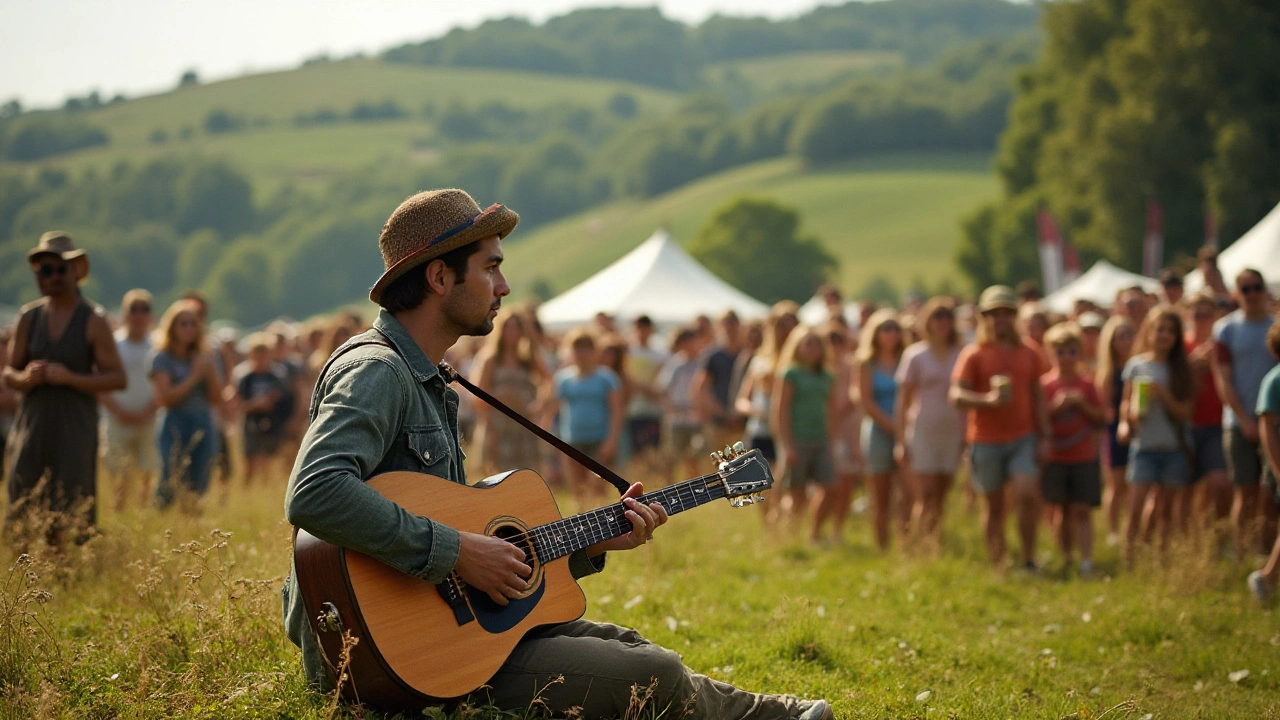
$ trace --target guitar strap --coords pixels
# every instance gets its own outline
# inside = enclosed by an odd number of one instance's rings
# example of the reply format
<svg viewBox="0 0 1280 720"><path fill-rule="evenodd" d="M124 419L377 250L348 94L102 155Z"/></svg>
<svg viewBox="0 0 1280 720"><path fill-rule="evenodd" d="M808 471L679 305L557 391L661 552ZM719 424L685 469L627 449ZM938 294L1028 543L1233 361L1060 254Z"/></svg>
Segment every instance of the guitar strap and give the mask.
<svg viewBox="0 0 1280 720"><path fill-rule="evenodd" d="M614 471L536 424L457 373L448 363L440 363L438 370L447 383L457 382L474 396L493 407L545 442L615 487L620 494L624 494L629 487L629 483ZM376 336L352 343L344 348L343 352L365 344L380 345L398 353L395 347L379 329ZM321 373L320 378L336 358L337 354L329 360ZM315 399L313 398L313 415L315 406Z"/></svg>
<svg viewBox="0 0 1280 720"><path fill-rule="evenodd" d="M501 412L544 441L615 487L620 494L625 494L629 487L629 483L612 470L533 422L457 373L448 363L441 363L437 368L448 383L456 382L469 391L473 395Z"/></svg>

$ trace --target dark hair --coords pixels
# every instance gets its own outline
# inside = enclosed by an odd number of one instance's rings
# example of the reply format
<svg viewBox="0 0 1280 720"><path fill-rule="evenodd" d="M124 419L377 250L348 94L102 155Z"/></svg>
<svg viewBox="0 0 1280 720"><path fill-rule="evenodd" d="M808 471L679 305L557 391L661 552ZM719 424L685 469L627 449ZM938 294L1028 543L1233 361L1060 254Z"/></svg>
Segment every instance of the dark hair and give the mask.
<svg viewBox="0 0 1280 720"><path fill-rule="evenodd" d="M383 309L393 314L416 309L424 302L428 291L425 276L426 265L435 260L443 261L448 269L452 271L457 285L464 282L470 257L480 249L480 242L472 242L449 251L416 268L410 270L387 286L383 292L380 304Z"/></svg>
<svg viewBox="0 0 1280 720"><path fill-rule="evenodd" d="M1194 380L1186 349L1182 339L1184 335L1184 326L1181 315L1173 306L1165 304L1152 308L1147 315L1140 330L1134 350L1135 355L1154 351L1154 336L1162 322L1169 321L1173 326L1175 341L1170 349L1167 361L1169 369L1169 389L1174 396L1180 400L1190 399L1194 393Z"/></svg>
<svg viewBox="0 0 1280 720"><path fill-rule="evenodd" d="M1237 274L1236 280L1237 286L1240 285L1242 280L1247 276L1251 275L1257 278L1257 280L1265 284L1265 279L1259 270L1250 267L1242 270Z"/></svg>
<svg viewBox="0 0 1280 720"><path fill-rule="evenodd" d="M653 323L652 319L648 315L642 314L635 318L634 325L639 326L643 326L652 327Z"/></svg>
<svg viewBox="0 0 1280 720"><path fill-rule="evenodd" d="M1158 280L1161 285L1166 287L1173 286L1179 286L1183 285L1183 278L1181 273L1175 268L1166 268L1159 273Z"/></svg>

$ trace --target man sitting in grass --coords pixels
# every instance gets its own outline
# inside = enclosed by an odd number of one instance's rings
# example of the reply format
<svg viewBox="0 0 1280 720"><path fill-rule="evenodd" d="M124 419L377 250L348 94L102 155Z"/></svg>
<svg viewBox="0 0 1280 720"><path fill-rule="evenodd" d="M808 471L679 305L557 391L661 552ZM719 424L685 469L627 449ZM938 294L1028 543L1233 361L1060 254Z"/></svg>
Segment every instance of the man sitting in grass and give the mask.
<svg viewBox="0 0 1280 720"><path fill-rule="evenodd" d="M1040 379L1049 410L1051 429L1051 445L1047 464L1042 474L1041 485L1045 501L1058 509L1058 537L1066 565L1071 565L1074 545L1079 544L1081 576L1087 576L1093 571L1091 511L1101 505L1101 483L1098 453L1098 429L1106 420L1093 382L1079 373L1082 339L1074 325L1062 324L1050 329L1045 337L1053 369Z"/></svg>
<svg viewBox="0 0 1280 720"><path fill-rule="evenodd" d="M1259 436L1265 460L1265 481L1276 500L1280 502L1280 405L1280 365L1276 365L1264 377L1258 396L1257 409ZM1248 586L1260 602L1266 602L1273 593L1280 570L1280 536L1276 537L1266 565L1262 570L1251 573L1248 578ZM1280 360L1280 319L1269 327L1266 337L1267 346L1274 358Z"/></svg>

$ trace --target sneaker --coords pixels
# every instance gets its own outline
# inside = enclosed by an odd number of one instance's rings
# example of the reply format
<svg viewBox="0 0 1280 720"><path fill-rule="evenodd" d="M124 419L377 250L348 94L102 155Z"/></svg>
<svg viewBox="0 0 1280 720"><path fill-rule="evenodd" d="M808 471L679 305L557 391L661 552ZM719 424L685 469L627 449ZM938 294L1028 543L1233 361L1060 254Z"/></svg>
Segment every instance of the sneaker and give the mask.
<svg viewBox="0 0 1280 720"><path fill-rule="evenodd" d="M816 700L810 700L800 701L797 705L799 712L796 720L834 720L834 714L830 704L825 700L820 699Z"/></svg>
<svg viewBox="0 0 1280 720"><path fill-rule="evenodd" d="M1109 532L1107 536L1105 541L1107 546L1114 547L1120 545L1120 537L1118 533L1114 532Z"/></svg>
<svg viewBox="0 0 1280 720"><path fill-rule="evenodd" d="M1254 571L1247 577L1247 586L1259 602L1264 604L1268 602L1272 593L1272 589L1270 585L1264 578L1261 571Z"/></svg>
<svg viewBox="0 0 1280 720"><path fill-rule="evenodd" d="M1094 566L1092 562L1088 560L1082 560L1079 565L1079 576L1086 579L1092 577L1094 570Z"/></svg>
<svg viewBox="0 0 1280 720"><path fill-rule="evenodd" d="M1026 573L1030 575L1037 576L1043 575L1043 569L1033 560L1028 560L1022 565L1021 569Z"/></svg>

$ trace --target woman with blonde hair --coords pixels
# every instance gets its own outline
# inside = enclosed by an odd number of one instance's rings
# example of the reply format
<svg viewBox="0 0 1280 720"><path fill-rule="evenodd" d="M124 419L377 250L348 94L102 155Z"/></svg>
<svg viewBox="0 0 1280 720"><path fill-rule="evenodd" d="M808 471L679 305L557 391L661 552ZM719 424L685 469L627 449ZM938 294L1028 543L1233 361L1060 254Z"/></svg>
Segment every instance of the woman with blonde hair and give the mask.
<svg viewBox="0 0 1280 720"><path fill-rule="evenodd" d="M950 379L959 356L961 345L952 302L947 298L935 297L926 304L920 316L924 338L904 351L897 373L899 388L895 413L897 436L895 459L904 475L912 477L911 485L918 490L911 518L924 533L935 538L939 538L945 498L959 466L964 444L964 415L949 402Z"/></svg>
<svg viewBox="0 0 1280 720"><path fill-rule="evenodd" d="M782 349L789 335L798 324L798 305L790 301L780 301L773 306L763 325L762 344L751 359L735 400L735 410L747 419L744 438L749 449L759 449L767 461L773 465L777 458L775 442L770 430L770 399Z"/></svg>
<svg viewBox="0 0 1280 720"><path fill-rule="evenodd" d="M503 308L495 320L495 331L486 336L474 360L473 371L478 385L488 390L494 397L524 415L536 415L549 377L528 329L525 316L520 312ZM510 469L530 467L536 464L540 448L536 436L484 403L475 405L477 417L475 439L482 471L487 474Z"/></svg>
<svg viewBox="0 0 1280 720"><path fill-rule="evenodd" d="M1129 438L1120 434L1121 415L1120 408L1123 397L1122 371L1131 354L1136 336L1136 328L1128 316L1116 314L1106 321L1099 338L1095 385L1107 419L1106 440L1103 444L1103 464L1105 484L1103 503L1108 528L1107 543L1113 545L1119 542L1122 516L1126 505L1127 489L1126 475L1129 456Z"/></svg>
<svg viewBox="0 0 1280 720"><path fill-rule="evenodd" d="M810 486L817 488L812 540L819 540L822 522L830 513L830 505L821 499L834 479L830 429L836 426L834 415L836 404L833 391L833 378L829 369L829 353L824 337L813 327L799 326L789 334L778 361L771 402L771 420L773 435L782 456L781 487L786 491L793 517L798 518L808 511Z"/></svg>
<svg viewBox="0 0 1280 720"><path fill-rule="evenodd" d="M862 328L858 351L855 357L858 368L858 390L864 417L862 427L862 448L872 503L875 541L881 550L887 549L890 541L890 511L894 486L893 480L899 469L894 457L897 431L897 424L894 418L898 395L897 370L905 348L902 330L895 310L886 308L876 311ZM907 483L907 478L902 478L898 514L900 531L905 537L915 499L915 492Z"/></svg>
<svg viewBox="0 0 1280 720"><path fill-rule="evenodd" d="M180 488L193 495L203 495L208 488L212 462L217 453L217 436L213 412L221 397L222 382L211 354L205 347L205 329L200 318L201 307L196 301L184 299L171 304L158 323L149 373L157 403L165 410L157 442L161 461L161 476L156 492L157 502L162 509L172 504Z"/></svg>

